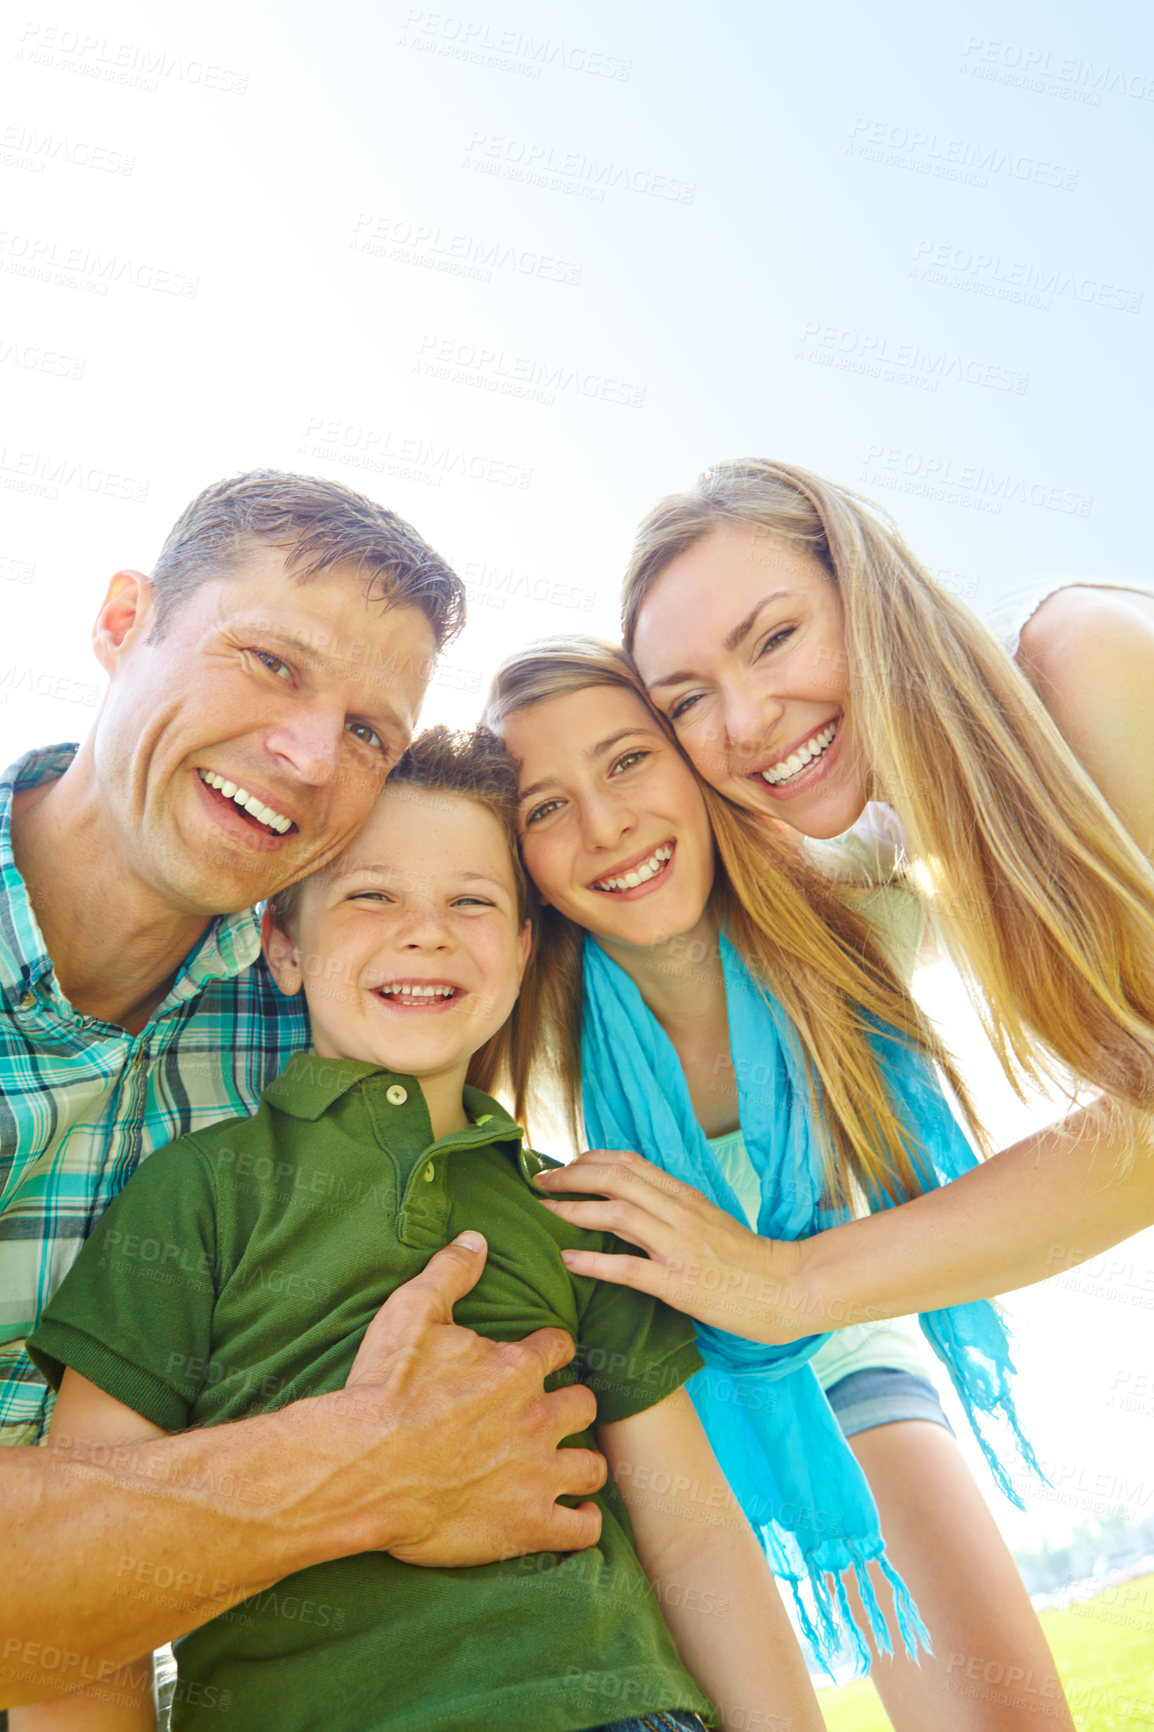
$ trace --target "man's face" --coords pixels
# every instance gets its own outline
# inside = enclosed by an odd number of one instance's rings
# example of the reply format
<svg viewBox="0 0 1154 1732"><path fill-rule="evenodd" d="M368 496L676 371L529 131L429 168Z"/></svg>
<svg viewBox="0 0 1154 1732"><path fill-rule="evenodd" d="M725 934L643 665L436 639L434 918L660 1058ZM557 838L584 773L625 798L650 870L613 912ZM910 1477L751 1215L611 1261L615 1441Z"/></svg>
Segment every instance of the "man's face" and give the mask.
<svg viewBox="0 0 1154 1732"><path fill-rule="evenodd" d="M198 915L235 912L314 871L344 847L360 826L411 736L435 654L433 630L420 609L364 600L364 576L338 565L303 583L286 570L284 550L259 545L228 578L207 581L178 606L159 641L148 642L157 616L147 585L136 602L106 603L96 651L112 682L96 726L94 748L100 798L114 822L125 866L174 908Z"/></svg>

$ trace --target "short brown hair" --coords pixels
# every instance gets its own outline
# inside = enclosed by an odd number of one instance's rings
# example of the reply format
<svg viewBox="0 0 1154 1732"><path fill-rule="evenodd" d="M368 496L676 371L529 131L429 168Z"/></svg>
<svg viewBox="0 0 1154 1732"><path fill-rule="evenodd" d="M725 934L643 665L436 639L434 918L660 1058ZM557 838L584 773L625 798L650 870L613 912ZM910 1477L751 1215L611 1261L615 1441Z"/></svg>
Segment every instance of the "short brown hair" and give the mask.
<svg viewBox="0 0 1154 1732"><path fill-rule="evenodd" d="M403 784L432 792L450 793L473 799L492 813L502 827L507 841L514 880L518 924L528 917L529 898L528 883L521 860L517 833L518 785L516 766L502 741L487 727L482 725L468 731L453 731L441 723L423 731L409 746L388 778L387 789Z"/></svg>
<svg viewBox="0 0 1154 1732"><path fill-rule="evenodd" d="M365 594L391 606L416 605L430 622L438 651L456 636L464 622L465 591L461 580L409 524L390 510L334 481L262 468L221 481L205 489L186 508L168 534L151 576L158 611L152 639L162 637L176 609L202 582L228 576L257 541L286 549L288 570L302 583L339 563L352 562L365 577Z"/></svg>
<svg viewBox="0 0 1154 1732"><path fill-rule="evenodd" d="M514 881L518 924L529 918L530 893L519 850L517 831L518 794L516 768L504 745L491 730L482 725L471 731L453 731L441 723L422 732L408 747L386 780L385 791L396 789L399 784L435 793L448 793L473 799L497 817L507 840ZM269 909L275 924L283 930L290 929L307 877L282 889L269 900Z"/></svg>

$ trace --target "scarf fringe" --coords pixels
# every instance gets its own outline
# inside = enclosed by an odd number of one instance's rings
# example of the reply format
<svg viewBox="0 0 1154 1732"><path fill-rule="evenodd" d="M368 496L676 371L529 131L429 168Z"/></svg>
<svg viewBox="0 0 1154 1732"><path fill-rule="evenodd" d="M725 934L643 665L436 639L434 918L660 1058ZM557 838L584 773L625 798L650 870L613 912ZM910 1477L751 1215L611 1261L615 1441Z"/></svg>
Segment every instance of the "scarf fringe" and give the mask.
<svg viewBox="0 0 1154 1732"><path fill-rule="evenodd" d="M986 1434L984 1421L1000 1422L1005 1428L1021 1462L1041 1486L1050 1484L1020 1423L1011 1388L1014 1367L1007 1350L1003 1356L958 1339L948 1313L936 1312L922 1317L923 1332L946 1369L998 1489L1020 1510L1026 1506L993 1442ZM998 1327L1004 1331L1005 1325L998 1319Z"/></svg>
<svg viewBox="0 0 1154 1732"><path fill-rule="evenodd" d="M870 1639L876 1652L889 1657L894 1651L891 1634L867 1568L869 1562L877 1562L892 1593L894 1618L905 1653L917 1663L921 1652L933 1654L931 1638L906 1585L881 1551L842 1542L836 1548L847 1556L835 1569L824 1565L815 1557L804 1560L805 1574L779 1571L791 1590L797 1622L814 1658L833 1682L835 1665L844 1661L849 1649L858 1675L869 1673L873 1662ZM866 1615L868 1629L864 1631L851 1610L847 1592L847 1576L851 1572Z"/></svg>

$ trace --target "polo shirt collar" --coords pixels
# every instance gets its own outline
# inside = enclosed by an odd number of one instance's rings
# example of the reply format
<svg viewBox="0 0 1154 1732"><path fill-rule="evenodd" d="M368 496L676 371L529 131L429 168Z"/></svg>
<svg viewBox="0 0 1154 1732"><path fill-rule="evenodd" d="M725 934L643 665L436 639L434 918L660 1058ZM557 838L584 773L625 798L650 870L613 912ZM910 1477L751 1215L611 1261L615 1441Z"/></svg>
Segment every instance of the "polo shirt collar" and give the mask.
<svg viewBox="0 0 1154 1732"><path fill-rule="evenodd" d="M374 1087L385 1091L398 1086L405 1089L410 1099L422 1100L419 1083L414 1077L357 1060L324 1058L314 1053L297 1054L277 1079L265 1089L263 1099L277 1110L311 1123L320 1119L336 1102L358 1084L371 1079ZM535 1176L547 1162L523 1145L524 1131L498 1101L468 1084L463 1091L463 1103L471 1124L463 1131L450 1133L438 1142L482 1145L494 1142L515 1142L519 1164L526 1177Z"/></svg>
<svg viewBox="0 0 1154 1732"><path fill-rule="evenodd" d="M54 972L24 881L14 861L11 828L14 791L63 776L79 747L72 742L30 750L0 775L0 994L9 999L23 999ZM260 952L260 926L258 912L250 908L236 914L215 917L184 961L171 990L154 1016L198 993L210 980L234 978L255 961ZM55 996L65 1003L57 989Z"/></svg>

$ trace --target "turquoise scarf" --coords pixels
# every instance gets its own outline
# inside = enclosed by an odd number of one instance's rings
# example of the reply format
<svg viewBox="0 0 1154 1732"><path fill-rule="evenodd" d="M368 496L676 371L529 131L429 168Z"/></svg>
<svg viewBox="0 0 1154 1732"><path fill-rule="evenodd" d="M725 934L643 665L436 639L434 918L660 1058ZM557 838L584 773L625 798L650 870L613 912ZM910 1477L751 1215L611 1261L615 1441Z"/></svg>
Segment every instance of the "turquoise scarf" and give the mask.
<svg viewBox="0 0 1154 1732"><path fill-rule="evenodd" d="M731 1487L763 1544L775 1573L791 1583L800 1622L815 1653L828 1668L847 1639L866 1666L869 1652L850 1614L843 1576L852 1569L876 1643L884 1653L892 1647L865 1565L876 1559L893 1589L898 1625L909 1653L930 1641L908 1591L887 1562L873 1497L807 1361L827 1337L820 1333L778 1348L699 1324L696 1334L706 1365L688 1386ZM745 1224L746 1216L696 1121L677 1054L631 980L593 940L584 945L582 1084L586 1131L590 1147L634 1149ZM759 988L736 949L721 937L731 1047L745 1144L762 1185L757 1232L777 1240L805 1238L848 1217L822 1207L822 1166L800 1042L781 1006ZM1010 1392L1012 1365L1006 1331L993 1304L980 1301L922 1314L921 1329L947 1369L1000 1489L1020 1505L986 1428L1002 1421L1030 1466L1038 1471L1032 1450L1021 1433ZM899 1039L877 1031L872 1037L899 1118L917 1140L913 1155L925 1190L950 1181L977 1164L927 1062ZM891 1206L879 1195L870 1207Z"/></svg>

